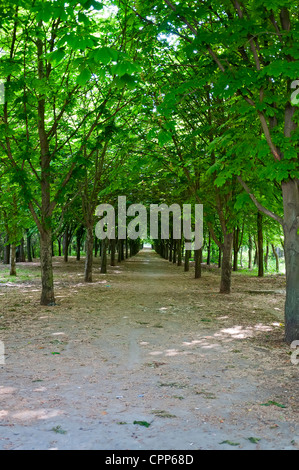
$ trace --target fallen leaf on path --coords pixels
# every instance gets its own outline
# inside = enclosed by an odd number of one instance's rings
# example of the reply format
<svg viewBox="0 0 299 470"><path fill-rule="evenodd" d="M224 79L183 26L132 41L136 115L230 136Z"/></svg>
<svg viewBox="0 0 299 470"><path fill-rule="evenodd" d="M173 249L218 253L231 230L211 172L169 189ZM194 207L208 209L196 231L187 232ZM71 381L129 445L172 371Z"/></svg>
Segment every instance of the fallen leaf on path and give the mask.
<svg viewBox="0 0 299 470"><path fill-rule="evenodd" d="M227 444L233 446L237 446L241 444L239 443L233 442L229 440L225 440L225 441L220 442L220 444Z"/></svg>
<svg viewBox="0 0 299 470"><path fill-rule="evenodd" d="M147 428L152 424L147 422L148 421L134 421L133 424L137 424L141 426L147 427Z"/></svg>
<svg viewBox="0 0 299 470"><path fill-rule="evenodd" d="M269 400L267 403L262 403L259 405L263 406L267 406L274 405L281 408L286 408L286 405L281 404L274 401Z"/></svg>

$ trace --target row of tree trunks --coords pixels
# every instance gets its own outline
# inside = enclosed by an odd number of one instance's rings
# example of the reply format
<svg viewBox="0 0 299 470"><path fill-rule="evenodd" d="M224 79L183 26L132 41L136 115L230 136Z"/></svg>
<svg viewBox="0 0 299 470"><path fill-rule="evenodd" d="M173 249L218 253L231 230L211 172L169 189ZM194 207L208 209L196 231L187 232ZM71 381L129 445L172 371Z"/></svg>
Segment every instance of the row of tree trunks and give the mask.
<svg viewBox="0 0 299 470"><path fill-rule="evenodd" d="M178 266L182 266L182 260L184 257L184 271L188 272L190 268L190 264L191 250L184 250L184 244L182 240L159 240L154 246L157 253L165 259L169 260L169 261ZM194 250L195 272L195 278L201 278L202 249L198 250Z"/></svg>

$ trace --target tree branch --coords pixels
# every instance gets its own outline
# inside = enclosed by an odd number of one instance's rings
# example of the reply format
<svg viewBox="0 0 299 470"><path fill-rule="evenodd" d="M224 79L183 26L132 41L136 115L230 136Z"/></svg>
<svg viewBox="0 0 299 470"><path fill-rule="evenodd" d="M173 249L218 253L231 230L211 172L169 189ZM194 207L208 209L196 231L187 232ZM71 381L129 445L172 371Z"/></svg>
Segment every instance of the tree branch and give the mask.
<svg viewBox="0 0 299 470"><path fill-rule="evenodd" d="M284 223L282 218L276 214L266 208L261 204L258 201L250 189L240 176L236 176L239 182L250 197L252 201L260 212L262 212L266 215L270 217L278 222L282 225Z"/></svg>

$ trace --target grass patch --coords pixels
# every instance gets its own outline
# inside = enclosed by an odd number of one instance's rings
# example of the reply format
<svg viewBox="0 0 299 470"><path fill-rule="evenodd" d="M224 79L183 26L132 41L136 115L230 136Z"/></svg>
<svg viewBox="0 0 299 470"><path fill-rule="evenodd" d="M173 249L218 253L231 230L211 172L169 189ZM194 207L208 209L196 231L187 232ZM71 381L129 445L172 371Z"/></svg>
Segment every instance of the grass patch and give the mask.
<svg viewBox="0 0 299 470"><path fill-rule="evenodd" d="M164 410L153 410L152 413L153 414L158 417L165 418L175 418L176 416Z"/></svg>

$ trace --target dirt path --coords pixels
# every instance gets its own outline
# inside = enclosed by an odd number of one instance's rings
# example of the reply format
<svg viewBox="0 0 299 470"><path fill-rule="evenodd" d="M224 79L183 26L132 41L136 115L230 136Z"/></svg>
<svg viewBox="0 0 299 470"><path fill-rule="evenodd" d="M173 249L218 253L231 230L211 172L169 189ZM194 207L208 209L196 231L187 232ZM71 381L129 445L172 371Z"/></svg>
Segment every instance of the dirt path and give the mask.
<svg viewBox="0 0 299 470"><path fill-rule="evenodd" d="M298 366L291 364L290 350L282 341L282 322L284 280L281 275L260 279L235 275L233 279L233 294L226 296L218 294L219 274L204 269L202 280L193 280L193 271L188 273L161 258L149 249L110 270L107 275L100 275L96 259L94 281L91 285L84 284L82 263L71 259L67 266L55 257L56 298L59 304L55 307L40 307L38 265L25 264L32 273L32 279L11 285L2 284L0 288L1 322L0 338L5 344L6 362L0 369L0 449L148 449L167 450L228 449L299 449L298 412ZM250 293L256 290L264 291L258 295Z"/></svg>

